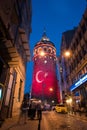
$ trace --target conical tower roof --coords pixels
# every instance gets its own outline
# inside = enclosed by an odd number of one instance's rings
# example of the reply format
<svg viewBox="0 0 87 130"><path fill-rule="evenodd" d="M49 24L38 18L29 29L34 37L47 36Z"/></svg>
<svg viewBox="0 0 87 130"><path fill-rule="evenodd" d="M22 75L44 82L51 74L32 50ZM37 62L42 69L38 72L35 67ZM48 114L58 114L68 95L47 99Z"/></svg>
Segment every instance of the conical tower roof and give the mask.
<svg viewBox="0 0 87 130"><path fill-rule="evenodd" d="M51 40L47 37L46 32L47 31L44 31L42 37L40 41L36 43L35 48L37 45L44 44L42 43L46 44L50 44L55 47L54 43L50 41Z"/></svg>
<svg viewBox="0 0 87 130"><path fill-rule="evenodd" d="M49 41L51 40L47 37L46 32L45 30L40 41L44 42L45 41Z"/></svg>

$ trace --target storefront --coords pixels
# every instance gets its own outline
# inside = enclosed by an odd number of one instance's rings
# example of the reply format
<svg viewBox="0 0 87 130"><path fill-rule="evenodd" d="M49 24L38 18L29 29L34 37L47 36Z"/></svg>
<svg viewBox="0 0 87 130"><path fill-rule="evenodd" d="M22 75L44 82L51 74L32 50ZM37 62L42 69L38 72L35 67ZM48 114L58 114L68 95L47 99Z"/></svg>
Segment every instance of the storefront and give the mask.
<svg viewBox="0 0 87 130"><path fill-rule="evenodd" d="M4 86L1 82L0 85L0 111L1 109L2 103L4 90Z"/></svg>
<svg viewBox="0 0 87 130"><path fill-rule="evenodd" d="M86 108L87 106L87 73L85 74L77 81L70 87L70 90L73 96L73 98L76 104L79 104L81 107Z"/></svg>

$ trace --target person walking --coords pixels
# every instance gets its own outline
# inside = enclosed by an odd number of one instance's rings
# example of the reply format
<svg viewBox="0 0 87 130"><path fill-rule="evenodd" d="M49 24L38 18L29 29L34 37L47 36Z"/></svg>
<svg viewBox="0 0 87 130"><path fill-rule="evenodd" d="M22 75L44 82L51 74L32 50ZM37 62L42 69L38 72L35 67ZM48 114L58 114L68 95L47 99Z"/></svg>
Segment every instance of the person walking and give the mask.
<svg viewBox="0 0 87 130"><path fill-rule="evenodd" d="M37 108L36 106L37 112L37 117L40 121L42 118L42 112L41 103L37 103Z"/></svg>
<svg viewBox="0 0 87 130"><path fill-rule="evenodd" d="M25 99L24 99L21 105L20 110L21 110L20 113L18 121L19 124L22 118L24 120L24 124L28 123L26 122L27 120L28 113L29 105L27 100Z"/></svg>
<svg viewBox="0 0 87 130"><path fill-rule="evenodd" d="M36 115L36 104L33 100L31 103L31 119L34 119Z"/></svg>

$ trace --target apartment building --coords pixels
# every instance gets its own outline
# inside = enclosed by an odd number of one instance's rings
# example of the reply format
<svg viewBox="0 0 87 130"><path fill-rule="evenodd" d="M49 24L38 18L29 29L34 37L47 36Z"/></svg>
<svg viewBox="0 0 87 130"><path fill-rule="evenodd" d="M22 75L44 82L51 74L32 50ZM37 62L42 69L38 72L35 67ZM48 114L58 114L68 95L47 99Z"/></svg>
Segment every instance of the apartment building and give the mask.
<svg viewBox="0 0 87 130"><path fill-rule="evenodd" d="M29 41L31 30L31 23L32 9L31 0L11 0L3 0L5 1L0 1L0 118L4 118L11 117L19 113L20 106L24 95L25 76L26 74L26 65L29 60L30 60L30 52Z"/></svg>
<svg viewBox="0 0 87 130"><path fill-rule="evenodd" d="M66 79L65 80L63 79L67 85L67 90L71 93L75 104L79 103L81 106L85 108L87 104L87 75L87 7L78 26L75 31L73 36L71 42L69 42L68 47L67 49L71 51L71 55L68 59L64 58L65 61L66 59L66 61L63 68L65 73L65 76L63 73L63 77L64 75ZM63 48L63 50L61 50L61 54L65 49L67 48ZM64 40L63 40L61 46L62 44L61 48L63 46ZM66 43L67 45L67 40ZM65 66L65 70L64 68Z"/></svg>

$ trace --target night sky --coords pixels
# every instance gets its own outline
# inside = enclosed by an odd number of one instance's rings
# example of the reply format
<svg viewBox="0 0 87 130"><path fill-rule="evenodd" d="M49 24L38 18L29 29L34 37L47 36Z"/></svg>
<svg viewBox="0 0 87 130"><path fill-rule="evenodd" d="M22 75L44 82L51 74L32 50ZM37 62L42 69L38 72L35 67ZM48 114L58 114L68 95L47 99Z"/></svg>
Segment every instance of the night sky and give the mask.
<svg viewBox="0 0 87 130"><path fill-rule="evenodd" d="M27 63L26 81L25 84L25 93L28 92L30 92L30 88L32 84L32 80L33 64L32 58L33 56L33 50L35 45L41 38L43 34L45 28L47 36L54 44L56 48L57 53L57 57L60 53L60 47L62 35L62 33L68 30L72 30L74 27L78 26L81 20L83 14L87 6L86 1L87 0L32 0L32 21L31 26L32 28L32 32L30 36L30 45L31 61Z"/></svg>

